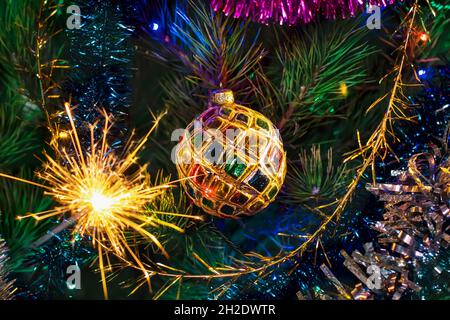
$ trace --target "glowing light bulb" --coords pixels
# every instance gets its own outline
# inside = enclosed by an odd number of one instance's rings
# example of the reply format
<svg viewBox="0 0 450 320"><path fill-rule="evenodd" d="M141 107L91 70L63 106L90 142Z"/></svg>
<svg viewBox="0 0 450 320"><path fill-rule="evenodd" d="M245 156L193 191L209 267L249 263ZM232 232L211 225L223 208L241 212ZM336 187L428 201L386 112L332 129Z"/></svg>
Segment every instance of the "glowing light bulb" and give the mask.
<svg viewBox="0 0 450 320"><path fill-rule="evenodd" d="M342 96L346 97L348 94L348 87L345 82L341 82L340 85L340 91L342 95Z"/></svg>
<svg viewBox="0 0 450 320"><path fill-rule="evenodd" d="M419 39L424 42L427 42L429 38L428 34L424 32L423 32L419 34Z"/></svg>

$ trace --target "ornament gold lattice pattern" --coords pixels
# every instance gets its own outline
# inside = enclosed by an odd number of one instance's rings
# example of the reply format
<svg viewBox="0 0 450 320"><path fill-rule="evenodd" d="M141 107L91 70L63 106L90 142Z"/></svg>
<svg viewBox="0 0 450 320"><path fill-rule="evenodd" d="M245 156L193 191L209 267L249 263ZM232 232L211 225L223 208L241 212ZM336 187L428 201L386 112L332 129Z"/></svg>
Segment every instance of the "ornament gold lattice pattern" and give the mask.
<svg viewBox="0 0 450 320"><path fill-rule="evenodd" d="M268 206L272 202L282 186L286 172L286 157L281 138L278 131L271 121L261 114L249 108L234 103L233 93L229 90L217 90L211 94L208 108L192 122L187 127L175 150L175 160L181 183L189 196L197 206L201 207L206 213L225 218L237 218L244 215L253 215Z"/></svg>

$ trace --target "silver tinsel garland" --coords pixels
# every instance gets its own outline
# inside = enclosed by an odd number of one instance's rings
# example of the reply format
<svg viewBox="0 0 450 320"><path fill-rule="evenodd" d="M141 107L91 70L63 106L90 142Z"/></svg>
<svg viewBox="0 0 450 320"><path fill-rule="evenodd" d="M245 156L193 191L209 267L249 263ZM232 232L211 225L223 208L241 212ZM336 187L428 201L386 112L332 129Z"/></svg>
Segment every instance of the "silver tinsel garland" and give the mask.
<svg viewBox="0 0 450 320"><path fill-rule="evenodd" d="M13 285L15 280L9 280L9 274L7 265L8 261L8 249L4 240L0 237L0 300L9 300L13 299L15 289Z"/></svg>
<svg viewBox="0 0 450 320"><path fill-rule="evenodd" d="M324 293L318 297L322 299L346 299L364 300L373 299L388 299L397 300L411 294L421 297L423 289L419 282L426 277L431 277L431 282L436 278L448 277L449 270L447 264L441 265L437 264L439 256L446 256L446 252L450 247L449 221L450 217L449 201L450 187L450 161L447 153L442 156L437 146L433 146L434 153L422 153L413 155L409 161L407 170L391 173L398 178L395 183L383 183L367 184L366 188L381 200L385 202L385 211L383 215L383 220L373 224L372 228L379 233L378 244L368 242L364 246L364 253L356 250L350 255L342 249L341 254L344 259L344 266L360 281L351 290L343 284L338 279L326 265L321 266L322 271L333 286L337 289L338 293L331 295ZM433 285L433 290L440 290L443 294L450 289L446 286L441 289ZM432 270L428 271L427 265L432 265ZM425 275L426 271L432 275Z"/></svg>

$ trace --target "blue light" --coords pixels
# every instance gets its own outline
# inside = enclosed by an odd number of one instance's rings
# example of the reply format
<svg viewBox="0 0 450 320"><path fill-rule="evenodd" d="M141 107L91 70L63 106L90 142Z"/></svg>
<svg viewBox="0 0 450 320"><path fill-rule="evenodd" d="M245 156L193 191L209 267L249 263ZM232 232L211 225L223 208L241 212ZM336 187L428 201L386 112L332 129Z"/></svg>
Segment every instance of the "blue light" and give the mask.
<svg viewBox="0 0 450 320"><path fill-rule="evenodd" d="M152 25L152 29L153 31L157 31L159 29L159 25L157 23L153 23Z"/></svg>
<svg viewBox="0 0 450 320"><path fill-rule="evenodd" d="M422 69L418 71L418 75L421 76L425 75L426 74L426 70Z"/></svg>

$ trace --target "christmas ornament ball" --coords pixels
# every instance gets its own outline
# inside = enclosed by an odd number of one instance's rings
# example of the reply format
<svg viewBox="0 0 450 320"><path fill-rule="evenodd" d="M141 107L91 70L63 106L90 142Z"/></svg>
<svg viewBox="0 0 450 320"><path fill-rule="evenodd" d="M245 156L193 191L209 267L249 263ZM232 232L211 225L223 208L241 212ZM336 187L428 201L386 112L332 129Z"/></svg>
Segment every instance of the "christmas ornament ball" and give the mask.
<svg viewBox="0 0 450 320"><path fill-rule="evenodd" d="M278 193L284 181L286 170L286 155L278 130L269 119L260 113L249 108L235 103L232 90L215 90L210 96L208 108L188 125L175 150L175 160L181 184L192 201L207 213L224 218L236 218L255 214L269 205Z"/></svg>

